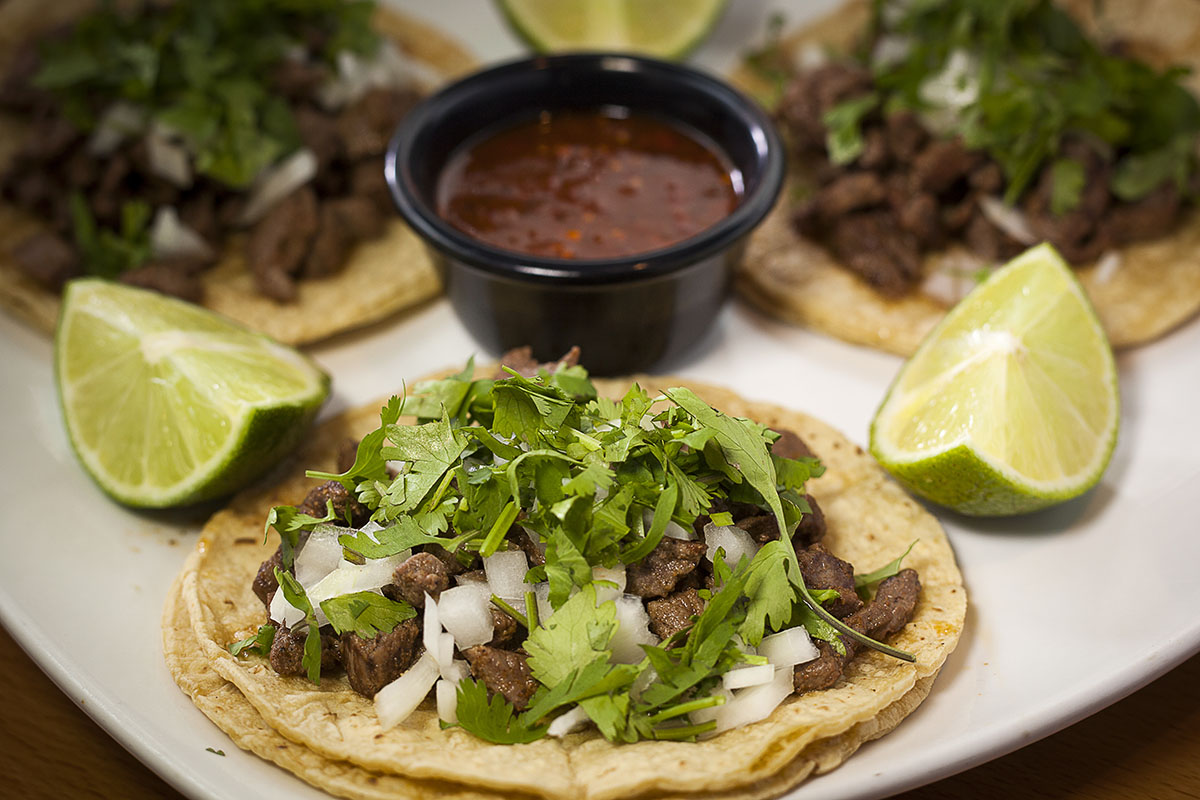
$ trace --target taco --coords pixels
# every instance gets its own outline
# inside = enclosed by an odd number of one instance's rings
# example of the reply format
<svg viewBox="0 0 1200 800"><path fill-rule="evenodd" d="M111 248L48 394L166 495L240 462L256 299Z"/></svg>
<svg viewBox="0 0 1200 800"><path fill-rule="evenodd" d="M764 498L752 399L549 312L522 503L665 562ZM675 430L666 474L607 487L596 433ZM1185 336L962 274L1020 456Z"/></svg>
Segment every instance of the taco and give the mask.
<svg viewBox="0 0 1200 800"><path fill-rule="evenodd" d="M474 59L440 31L392 9L365 3L242 4L237 2L152 4L131 17L83 0L47 5L16 0L0 8L0 175L0 306L48 332L55 326L62 283L79 274L99 274L195 301L288 344L303 344L368 324L434 296L440 290L437 274L418 238L394 215L383 178L382 151L400 115L438 82L471 70ZM165 25L183 30L167 47L147 52L144 41ZM156 59L143 83L135 67L137 53ZM142 103L127 98L138 92L151 96Z"/></svg>
<svg viewBox="0 0 1200 800"><path fill-rule="evenodd" d="M850 341L908 356L943 314L994 266L1040 240L1051 241L1075 268L1115 347L1144 344L1180 325L1200 310L1200 215L1196 161L1200 111L1194 96L1200 89L1200 13L1190 0L1157 0L1153 5L1087 2L1049 3L1004 3L1007 11L986 12L993 28L956 0L911 6L854 0L751 57L736 79L774 108L795 152L784 198L750 242L738 285L744 297L768 312ZM1026 61L1016 68L1004 60L1018 51Z"/></svg>
<svg viewBox="0 0 1200 800"><path fill-rule="evenodd" d="M644 675L637 697L643 705L668 678L650 678L642 661L654 660L663 676L697 652L697 629L715 636L724 660L746 658L762 673L764 665L750 645L770 653L773 639L759 639L744 621L764 611L751 611L742 600L719 607L722 590L743 586L748 572L788 593L784 541L778 538L778 517L738 500L712 506L693 527L678 496L670 507L648 498L627 507L634 542L659 537L651 553L665 547L677 556L671 568L651 579L636 558L629 569L587 574L580 589L562 571L568 561L554 532L540 543L529 538L525 528L542 529L536 506L526 509L512 527L496 526L513 548L488 556L482 576L471 574L476 564L459 562L458 587L430 576L439 569L381 588L372 608L421 601L411 591L414 585L428 592L424 610L378 631L380 649L406 638L403 656L383 655L317 624L322 648L301 659L300 652L311 645L308 634L275 597L304 605L310 592L335 629L342 624L338 604L330 605L312 581L312 557L294 563L306 596L300 601L290 572L273 574L284 588L270 588L271 566L292 560L274 534L264 544L261 533L264 518L274 509L275 528L296 531L296 514L280 504L303 500L299 512L350 513L338 524L362 524L357 531L343 530L334 541L354 535L353 547L405 543L366 523L340 482L313 487L298 470L275 487L244 492L209 522L166 603L163 641L169 669L200 709L239 744L329 792L350 797L495 796L583 797L668 796L744 798L776 796L811 775L834 768L865 742L887 733L920 703L961 634L967 600L953 554L939 524L884 475L870 457L834 430L804 414L744 400L727 390L670 379L642 377L594 382L602 399L593 404L609 415L634 406L636 419L613 419L614 432L594 430L597 442L637 433L647 402L666 386L681 403L717 425L733 424L759 438L762 457L770 458L765 444L772 440L781 483L791 485L784 522L797 528L795 558L811 570L810 557L845 572L851 562L877 590L866 604L852 591L819 592L826 584L808 572L808 586L846 621L883 637L884 628L858 624L919 582L910 619L885 645L912 654L911 663L866 648L823 627L795 606L798 617L765 622L767 637L802 618L815 633L818 657L794 667L779 654L765 664L771 683L729 692L713 671L696 678L670 713L634 718L629 681ZM563 669L577 655L548 661L547 654L564 655L551 640L610 604L624 606L617 630L626 630L620 644L603 617L584 624L579 635L619 664L601 658L605 683L571 712L561 713L575 703L554 704L550 685L523 694L524 679ZM441 641L427 637L431 606L471 666L457 677L457 709L448 713L440 688L399 722L388 719L398 695L392 689L428 667ZM348 437L365 443L341 454L343 474L357 478L380 445L378 408L346 414L320 428L299 460L333 471ZM452 591L462 596L481 576L506 597L486 624L493 644L473 646L463 637L461 616L447 601ZM439 417L420 392L441 398L454 416L472 406L483 417L494 396L489 383L471 382L469 371L418 390L412 409L423 416ZM541 397L548 412L572 393L589 394L587 376L576 366L533 380L512 379L499 393L511 399ZM504 561L536 562L540 551L550 583L523 596L498 589L514 577L496 565ZM660 410L661 402L651 410L660 425L702 426L690 412ZM517 652L496 639L520 629L505 617L509 614L536 629ZM372 668L396 659L401 680L384 687L370 686ZM559 736L547 736L546 722L561 727L583 716L579 709L603 723ZM416 487L430 475L414 466L391 485ZM466 460L477 485L487 485L481 450ZM264 601L280 624L264 642ZM299 553L330 535L307 520L312 530ZM580 685L582 669L560 683L559 694ZM434 547L425 555L394 554L401 564L433 558ZM755 536L759 536L735 565L724 560ZM324 657L327 671L316 686L308 678ZM564 477L547 466L541 490ZM707 403L756 423L706 412ZM715 435L694 430L690 441L697 447ZM450 417L422 429L447 434ZM715 729L741 719L758 719L711 736ZM592 581L595 574L619 584L627 593ZM456 712L459 725L443 729L438 721ZM334 652L344 659L347 674L331 668ZM720 445L709 446L713 465L723 462ZM684 595L700 604L668 608ZM623 495L615 483L600 500ZM533 657L524 671L512 667L514 659L525 665L525 654ZM376 613L356 605L357 620ZM507 670L489 670L488 661L508 664ZM763 708L749 698L774 696ZM720 636L711 633L718 622L729 625ZM515 458L503 445L503 433L492 444ZM595 591L612 593L597 605ZM488 550L481 530L475 546ZM715 541L723 548L702 556ZM557 507L569 517L572 502ZM714 708L731 712L725 717L713 716ZM455 559L443 550L434 560ZM815 477L800 484L802 471ZM539 715L538 704L555 710ZM735 626L744 640L730 638ZM802 682L809 691L791 693ZM451 560L442 575L456 570ZM492 457L496 475L504 470ZM418 656L426 639L433 644ZM633 406L612 403L622 397Z"/></svg>

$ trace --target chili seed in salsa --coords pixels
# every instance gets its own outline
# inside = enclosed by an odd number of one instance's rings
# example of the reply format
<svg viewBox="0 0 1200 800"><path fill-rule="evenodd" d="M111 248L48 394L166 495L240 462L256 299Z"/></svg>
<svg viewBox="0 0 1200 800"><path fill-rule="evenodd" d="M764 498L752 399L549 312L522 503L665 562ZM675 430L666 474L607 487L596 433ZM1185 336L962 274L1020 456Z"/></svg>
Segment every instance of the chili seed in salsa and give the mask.
<svg viewBox="0 0 1200 800"><path fill-rule="evenodd" d="M729 215L739 203L739 188L725 156L682 129L648 115L613 116L597 111L550 112L467 143L453 155L439 177L437 200L439 215L461 231L498 248L539 256L569 259L599 259L619 257L655 250L689 238Z"/></svg>

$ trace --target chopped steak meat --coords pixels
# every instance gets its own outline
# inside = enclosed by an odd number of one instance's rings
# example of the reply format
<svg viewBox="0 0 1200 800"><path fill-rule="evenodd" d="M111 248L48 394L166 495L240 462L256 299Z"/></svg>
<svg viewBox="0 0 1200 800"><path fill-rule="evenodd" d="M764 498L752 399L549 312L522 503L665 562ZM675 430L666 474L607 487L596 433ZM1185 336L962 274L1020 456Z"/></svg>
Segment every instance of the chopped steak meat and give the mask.
<svg viewBox="0 0 1200 800"><path fill-rule="evenodd" d="M885 639L901 629L912 617L920 591L920 584L916 571L905 568L896 575L881 582L873 600L863 608L846 618L845 622L853 628L878 641ZM852 640L843 636L845 654L840 655L826 642L817 642L820 654L817 659L796 666L794 670L793 685L796 692L804 692L827 688L836 683L845 667L855 655L858 645Z"/></svg>
<svg viewBox="0 0 1200 800"><path fill-rule="evenodd" d="M514 619L502 611L493 607L490 611L493 623L493 637L489 645L496 648L505 649L515 649L525 640L524 631Z"/></svg>
<svg viewBox="0 0 1200 800"><path fill-rule="evenodd" d="M425 595L429 594L436 602L442 592L450 586L450 577L445 564L435 555L428 553L416 553L397 567L394 573L393 582L383 588L383 594L394 600L404 600L414 607L423 608L425 604Z"/></svg>
<svg viewBox="0 0 1200 800"><path fill-rule="evenodd" d="M650 621L650 629L662 639L666 639L689 626L691 618L699 614L703 609L703 602L694 587L682 591L676 592L664 598L649 601L646 606Z"/></svg>
<svg viewBox="0 0 1200 800"><path fill-rule="evenodd" d="M308 629L292 630L281 626L276 632L269 653L269 661L273 669L280 675L304 675L306 670L302 662ZM335 669L341 662L341 648L338 638L330 632L321 631L321 667L322 671Z"/></svg>
<svg viewBox="0 0 1200 800"><path fill-rule="evenodd" d="M368 91L361 98L345 108L337 118L336 124L346 158L356 160L382 154L401 119L418 99L415 93L376 88Z"/></svg>
<svg viewBox="0 0 1200 800"><path fill-rule="evenodd" d="M150 262L122 273L119 277L121 283L151 290L198 304L203 299L204 291L199 273L207 263L181 260L164 261Z"/></svg>
<svg viewBox="0 0 1200 800"><path fill-rule="evenodd" d="M67 280L82 274L81 264L77 253L65 239L53 233L43 232L31 236L18 243L10 253L20 271L48 289L59 291Z"/></svg>
<svg viewBox="0 0 1200 800"><path fill-rule="evenodd" d="M342 659L352 689L371 699L382 688L400 676L415 661L420 637L420 625L414 618L398 624L390 633L378 633L371 639L365 639L352 632L344 633L340 638Z"/></svg>
<svg viewBox="0 0 1200 800"><path fill-rule="evenodd" d="M837 257L848 267L885 296L899 296L908 290L920 271L920 252L916 236L898 226L892 212L880 210L857 212L844 216L835 221L830 245Z"/></svg>
<svg viewBox="0 0 1200 800"><path fill-rule="evenodd" d="M282 548L278 546L273 555L261 564L252 583L252 590L268 610L274 594L278 588L278 583L273 570L282 566Z"/></svg>
<svg viewBox="0 0 1200 800"><path fill-rule="evenodd" d="M310 187L302 187L274 206L251 231L246 246L246 258L255 278L257 288L263 294L280 302L294 299L296 291L294 279L309 250L309 246L318 226L318 215L316 195Z"/></svg>
<svg viewBox="0 0 1200 800"><path fill-rule="evenodd" d="M467 649L462 653L469 663L473 677L483 681L489 692L500 694L518 710L523 710L540 685L533 677L527 663L525 654L484 645L478 645Z"/></svg>
<svg viewBox="0 0 1200 800"><path fill-rule="evenodd" d="M785 429L777 431L780 435L771 448L772 454L785 458L797 459L815 457L815 455L805 442L794 432Z"/></svg>
<svg viewBox="0 0 1200 800"><path fill-rule="evenodd" d="M810 589L835 589L841 598L825 604L826 609L836 617L843 618L859 610L864 605L855 590L853 566L847 562L831 554L818 544L796 551L801 572L806 586Z"/></svg>
<svg viewBox="0 0 1200 800"><path fill-rule="evenodd" d="M826 524L824 515L815 497L806 493L805 498L812 512L803 515L792 537L794 547L798 550L808 547L822 540L826 532Z"/></svg>
<svg viewBox="0 0 1200 800"><path fill-rule="evenodd" d="M296 509L302 513L317 517L325 517L328 512L327 504L332 502L335 516L339 521L348 523L350 527L359 528L370 519L370 510L349 493L341 483L331 480L312 489Z"/></svg>
<svg viewBox="0 0 1200 800"><path fill-rule="evenodd" d="M671 593L680 579L694 571L708 548L704 541L686 541L665 536L643 561L628 565L626 592L645 598L663 597Z"/></svg>

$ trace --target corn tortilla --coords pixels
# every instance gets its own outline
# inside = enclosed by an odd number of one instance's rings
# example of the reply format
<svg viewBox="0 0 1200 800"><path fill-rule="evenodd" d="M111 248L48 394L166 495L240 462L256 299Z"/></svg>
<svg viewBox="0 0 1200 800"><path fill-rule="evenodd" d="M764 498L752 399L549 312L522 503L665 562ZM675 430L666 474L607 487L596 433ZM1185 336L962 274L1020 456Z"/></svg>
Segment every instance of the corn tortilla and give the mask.
<svg viewBox="0 0 1200 800"><path fill-rule="evenodd" d="M283 304L259 294L244 261L241 237L234 237L227 243L219 263L202 274L205 306L288 344L306 344L372 323L431 298L440 292L440 279L422 243L405 224L393 218L382 237L358 244L352 251L342 270L326 278L298 280L296 300ZM14 264L9 253L19 241L44 227L37 219L11 205L0 203L0 306L46 332L54 331L61 299L25 275ZM433 75L448 79L468 72L476 66L473 57L446 35L423 22L381 5L374 19L375 28L395 42L399 49ZM47 5L29 0L11 0L0 5L0 68L7 64L17 46L25 39L69 21L94 4L85 0L52 3L52 13L44 14ZM11 160L22 138L24 124L10 115L0 115L0 170Z"/></svg>
<svg viewBox="0 0 1200 800"><path fill-rule="evenodd" d="M898 299L885 298L848 270L841 267L826 249L800 236L791 225L789 196L807 179L802 164L794 164L780 202L751 238L737 284L742 297L769 313L851 342L910 356L949 306L917 291ZM1149 343L1193 317L1200 308L1200 208L1186 208L1171 236L1117 248L1121 266L1107 277L1093 262L1076 270L1115 348ZM1200 5L1191 0L1155 0L1145 3L1093 3L1088 0L1072 0L1063 4L1082 21L1086 29L1101 36L1119 35L1134 54L1159 68L1178 63L1193 69L1184 84L1200 95ZM797 55L811 46L845 54L869 21L869 2L854 0L785 38L784 51ZM945 260L956 264L982 263L960 246L925 257L926 273ZM743 67L734 80L752 92L765 89L762 80Z"/></svg>
<svg viewBox="0 0 1200 800"><path fill-rule="evenodd" d="M697 393L721 410L796 431L828 466L826 474L808 484L826 514L829 547L864 572L883 565L919 539L906 563L919 571L924 589L912 621L891 643L917 655L911 665L872 652L856 658L835 688L790 698L766 720L697 743L649 741L614 746L593 731L521 745L494 745L458 729L440 730L433 702L427 701L401 726L382 732L370 701L352 691L343 676L324 678L319 688L301 678L281 677L260 657L233 658L226 646L251 634L264 619L263 606L249 588L258 566L276 547L275 535L264 545L261 530L269 507L300 501L312 484L297 467L279 485L245 491L208 523L167 604L164 640L168 664L184 691L242 746L266 756L314 784L348 797L365 797L362 775L413 782L412 793L431 782L450 783L486 792L600 800L630 796L751 798L776 796L810 775L836 767L864 742L888 732L923 699L962 631L966 602L962 580L943 530L933 517L895 485L869 455L829 427L808 416L771 405L749 403L728 390L692 384ZM316 433L296 463L311 468L331 467L339 441L361 435L378 425L378 405L332 419ZM595 381L601 393L619 398L629 380ZM640 382L652 390L686 383L677 379L640 377ZM289 755L268 751L275 735L287 741Z"/></svg>

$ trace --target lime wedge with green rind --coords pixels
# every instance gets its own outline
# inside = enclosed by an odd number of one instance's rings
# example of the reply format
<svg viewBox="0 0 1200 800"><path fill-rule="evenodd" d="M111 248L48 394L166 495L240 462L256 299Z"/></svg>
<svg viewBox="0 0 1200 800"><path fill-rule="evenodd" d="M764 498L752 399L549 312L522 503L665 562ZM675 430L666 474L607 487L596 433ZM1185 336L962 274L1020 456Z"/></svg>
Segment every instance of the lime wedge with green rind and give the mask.
<svg viewBox="0 0 1200 800"><path fill-rule="evenodd" d="M1070 269L1050 245L1040 245L1025 252L989 278L949 312L900 371L871 424L871 452L889 472L914 493L961 512L974 515L1009 515L1039 509L1080 495L1099 482L1115 446L1119 424L1119 395L1114 356L1097 316Z"/></svg>
<svg viewBox="0 0 1200 800"><path fill-rule="evenodd" d="M576 50L634 52L669 59L681 58L703 40L715 25L726 5L726 0L562 0L498 0L499 6L515 31L540 52Z"/></svg>
<svg viewBox="0 0 1200 800"><path fill-rule="evenodd" d="M55 342L55 371L60 403L70 441L81 463L105 492L126 505L147 508L183 506L227 494L255 479L296 446L329 393L329 378L309 358L202 308L152 292L90 278L71 282L65 292Z"/></svg>

